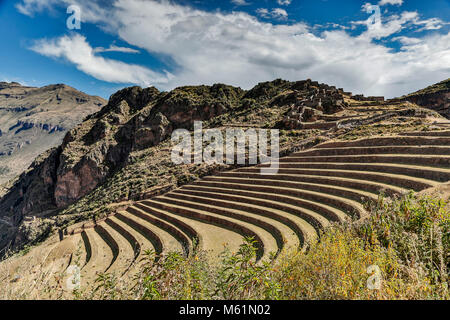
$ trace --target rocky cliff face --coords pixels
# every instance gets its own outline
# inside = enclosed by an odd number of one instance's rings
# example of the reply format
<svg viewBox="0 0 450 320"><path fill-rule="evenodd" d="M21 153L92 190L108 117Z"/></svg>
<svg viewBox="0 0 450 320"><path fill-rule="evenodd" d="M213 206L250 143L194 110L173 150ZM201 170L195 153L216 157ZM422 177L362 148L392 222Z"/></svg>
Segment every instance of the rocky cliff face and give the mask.
<svg viewBox="0 0 450 320"><path fill-rule="evenodd" d="M57 169L54 197L56 207L60 208L64 207L90 192L112 172L126 163L130 152L153 146L169 137L174 129L181 128L191 129L195 120L207 120L219 115L230 109L237 101L242 91L238 88L234 88L222 85L217 85L210 87L186 87L175 90L169 93L161 93L155 88L142 89L138 87L127 88L118 92L112 96L107 106L98 113L88 118L82 125L70 131L64 139L59 156L59 165Z"/></svg>
<svg viewBox="0 0 450 320"><path fill-rule="evenodd" d="M17 83L0 82L0 184L13 178L28 167L37 156L46 150L60 144L65 134L72 128L81 122L87 115L97 111L107 102L101 98L89 96L66 85L52 85L40 88L23 86Z"/></svg>
<svg viewBox="0 0 450 320"><path fill-rule="evenodd" d="M439 113L448 119L450 119L450 79L446 80L401 98L402 99L433 110Z"/></svg>

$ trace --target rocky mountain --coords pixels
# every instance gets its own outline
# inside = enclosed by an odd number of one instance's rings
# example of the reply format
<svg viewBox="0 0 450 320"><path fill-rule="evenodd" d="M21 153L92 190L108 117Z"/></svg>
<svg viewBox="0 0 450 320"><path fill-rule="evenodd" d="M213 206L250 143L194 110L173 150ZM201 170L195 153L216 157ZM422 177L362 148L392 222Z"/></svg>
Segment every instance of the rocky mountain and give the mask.
<svg viewBox="0 0 450 320"><path fill-rule="evenodd" d="M409 101L418 105L429 108L440 113L448 119L450 119L450 78L439 83L433 85L426 88L410 94L401 98L402 100Z"/></svg>
<svg viewBox="0 0 450 320"><path fill-rule="evenodd" d="M67 132L79 123L88 115L99 110L106 102L103 98L90 96L63 84L51 85L40 88L23 86L15 82L10 83L0 82L0 185L13 178L26 169L37 156L48 149L59 145Z"/></svg>
<svg viewBox="0 0 450 320"><path fill-rule="evenodd" d="M423 128L427 116L440 117L437 113L419 108L409 103L383 104L384 113L377 110L379 102L367 113L367 107L352 99L351 95L335 87L309 80L293 82L276 80L259 84L249 91L222 84L210 86L191 86L181 87L168 92L161 92L153 87L148 88L132 87L121 90L111 96L108 103L99 111L86 117L83 122L66 133L61 145L40 155L0 200L0 249L8 245L16 249L26 244L35 242L51 232L53 228L92 217L100 217L112 211L111 206L126 201L135 200L172 189L215 171L230 167L230 165L174 165L170 160L170 134L177 128L192 130L194 121L204 121L204 128L255 127L280 129L280 141L281 155L314 145L336 136L348 135L349 140L354 134L370 136L387 128L392 131L410 129L418 130Z"/></svg>

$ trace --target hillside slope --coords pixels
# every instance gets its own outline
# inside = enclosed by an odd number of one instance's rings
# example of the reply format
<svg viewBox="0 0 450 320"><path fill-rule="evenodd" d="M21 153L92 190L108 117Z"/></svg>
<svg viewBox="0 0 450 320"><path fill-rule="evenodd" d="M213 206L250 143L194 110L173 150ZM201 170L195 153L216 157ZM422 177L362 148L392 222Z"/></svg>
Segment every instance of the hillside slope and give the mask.
<svg viewBox="0 0 450 320"><path fill-rule="evenodd" d="M433 85L426 88L410 94L401 98L401 99L405 101L409 101L418 105L429 108L439 113L444 116L448 119L450 119L450 78L439 83Z"/></svg>
<svg viewBox="0 0 450 320"><path fill-rule="evenodd" d="M220 84L212 86L180 87L170 92L160 92L154 88L143 89L138 87L124 89L111 96L107 105L98 112L86 118L84 122L67 133L61 145L41 155L17 181L0 201L0 247L11 246L16 249L39 240L57 227L66 226L71 223L93 217L100 219L115 211L114 204L120 207L122 202L144 199L171 190L209 174L235 168L230 165L175 165L170 160L171 144L169 139L173 130L179 128L192 129L194 120L204 120L204 128L257 127L280 129L281 156L315 146L320 143L340 136L347 140L383 133L392 134L409 130L423 130L431 127L438 114L409 103L383 103L371 101L355 101L344 95L344 90L309 80L294 82L276 80L272 82L262 83L248 91Z"/></svg>
<svg viewBox="0 0 450 320"><path fill-rule="evenodd" d="M0 185L25 170L38 155L47 150L60 144L66 132L82 121L87 115L97 111L106 103L104 99L87 95L66 85L51 85L39 88L24 86L17 83L0 82Z"/></svg>

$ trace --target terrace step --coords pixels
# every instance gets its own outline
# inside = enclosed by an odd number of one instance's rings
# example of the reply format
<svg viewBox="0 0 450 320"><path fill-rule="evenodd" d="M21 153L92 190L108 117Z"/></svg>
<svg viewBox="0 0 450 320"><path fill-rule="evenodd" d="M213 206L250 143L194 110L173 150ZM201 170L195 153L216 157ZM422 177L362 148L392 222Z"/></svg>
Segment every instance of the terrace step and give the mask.
<svg viewBox="0 0 450 320"><path fill-rule="evenodd" d="M117 223L113 216L105 220L105 224L109 227L109 231L119 245L119 257L122 261L116 269L124 275L133 265L139 255L141 250L140 245L134 236L121 226L120 220Z"/></svg>
<svg viewBox="0 0 450 320"><path fill-rule="evenodd" d="M87 263L86 258L87 255L85 245L84 247L84 242L82 238L81 234L78 234L73 237L72 242L73 242L75 247L75 251L72 253L72 257L70 262L69 265L77 265L80 269Z"/></svg>
<svg viewBox="0 0 450 320"><path fill-rule="evenodd" d="M405 165L389 163L365 163L315 162L283 162L279 164L280 170L291 169L296 169L305 170L309 169L320 170L330 170L349 171L370 172L384 174L402 175L407 177L423 179L440 183L450 180L450 169L438 168L425 166ZM260 168L255 168L255 170L260 170ZM265 166L264 164L259 167Z"/></svg>
<svg viewBox="0 0 450 320"><path fill-rule="evenodd" d="M172 242L170 246L174 248L173 240L179 243L185 256L188 256L192 245L191 241L188 236L172 224L164 220L159 219L138 207L132 206L128 207L126 211L146 221L152 225L158 227L158 229L163 230L171 236L169 237L165 234L165 242Z"/></svg>
<svg viewBox="0 0 450 320"><path fill-rule="evenodd" d="M306 209L300 209L300 207L286 203L266 198L260 198L239 194L238 190L226 190L220 189L218 193L210 190L205 190L205 188L199 190L188 186L188 187L179 189L172 192L171 194L184 194L188 195L199 196L210 199L209 201L223 200L235 202L231 204L234 208L237 202L239 205L244 204L250 204L255 205L269 209L275 209L289 214L301 219L300 225L306 224L304 228L310 229L312 226L318 234L319 232L329 225L329 221L322 216ZM334 215L332 218L337 219Z"/></svg>
<svg viewBox="0 0 450 320"><path fill-rule="evenodd" d="M152 243L156 250L156 254L160 254L170 252L181 252L185 253L183 245L173 236L167 231L149 222L143 212L135 211L135 214L128 211L121 211L115 216L119 219L126 223L140 233L145 237Z"/></svg>
<svg viewBox="0 0 450 320"><path fill-rule="evenodd" d="M206 208L206 210L202 210L205 206L191 202L161 197L157 199L149 200L145 204L158 208L199 221L209 223L241 234L242 236L253 237L258 247L257 254L257 259L260 260L263 256L267 256L271 252L278 252L280 248L284 245L282 238L278 235L276 239L273 233L279 233L272 227L264 223L257 219L246 219L246 217L235 213L234 217L226 216L212 212ZM270 233L260 226L263 225L271 231Z"/></svg>
<svg viewBox="0 0 450 320"><path fill-rule="evenodd" d="M438 183L431 180L402 175L386 173L387 172L379 173L375 173L353 170L336 170L316 169L294 168L283 168L278 170L278 175L302 175L309 176L334 177L356 179L360 181L371 181L405 189L411 189L415 191L420 191L424 189L436 186ZM241 168L234 171L235 172L257 174L260 172L260 168Z"/></svg>
<svg viewBox="0 0 450 320"><path fill-rule="evenodd" d="M166 222L172 225L178 229L183 233L189 238L189 247L192 248L194 244L200 248L204 247L203 246L203 242L202 235L197 232L193 227L177 217L172 215L168 215L167 213L157 209L153 209L147 206L142 202L139 202L134 205L148 214L153 216Z"/></svg>
<svg viewBox="0 0 450 320"><path fill-rule="evenodd" d="M91 250L91 257L82 269L81 275L83 284L92 284L96 279L98 272L105 272L109 267L112 263L113 259L113 253L110 247L94 229L90 228L84 231L89 242Z"/></svg>
<svg viewBox="0 0 450 320"><path fill-rule="evenodd" d="M270 202L275 204L279 203L284 205L285 210L292 210L301 217L308 221L312 225L316 227L316 223L318 223L320 229L329 225L329 221L338 222L342 222L348 219L348 216L342 211L330 206L325 205L321 203L315 202L294 197L277 194L273 193L257 192L246 190L233 189L225 186L217 187L212 187L197 185L187 185L178 190L193 192L197 192L207 196L211 193L223 196L226 194L233 196L242 196L253 201L248 202L258 204L258 200L266 203Z"/></svg>
<svg viewBox="0 0 450 320"><path fill-rule="evenodd" d="M109 265L104 272L108 272L109 270L114 271L117 269L117 265L122 265L123 256L121 255L121 251L119 243L123 244L120 239L115 232L112 231L110 227L102 223L95 226L94 229L97 233L109 247L112 253L112 258ZM112 236L115 235L116 237Z"/></svg>
<svg viewBox="0 0 450 320"><path fill-rule="evenodd" d="M80 267L83 268L92 260L93 256L94 257L98 254L98 250L96 245L91 243L91 241L85 231L82 231L80 234L83 241L84 246L85 250L85 260L84 258L85 263Z"/></svg>
<svg viewBox="0 0 450 320"><path fill-rule="evenodd" d="M225 250L225 245L232 251L237 251L239 247L243 242L243 236L236 232L215 225L207 222L198 221L185 216L175 214L170 211L157 208L147 201L143 201L139 204L141 209L151 214L157 212L161 215L161 219L176 219L185 224L195 232L197 238L202 240L197 245L203 250L212 253L212 257L217 257Z"/></svg>
<svg viewBox="0 0 450 320"><path fill-rule="evenodd" d="M257 218L263 220L276 227L281 232L285 239L287 245L293 247L301 247L301 245L305 243L305 239L314 239L316 236L316 231L310 224L303 219L282 210L271 207L257 205L242 201L238 202L231 200L225 196L219 198L207 197L203 195L191 194L189 192L175 191L165 195L165 197L190 201L209 205L213 204L215 212L220 211L217 209L233 209L246 212L253 215ZM228 210L219 210L225 212L226 215Z"/></svg>
<svg viewBox="0 0 450 320"><path fill-rule="evenodd" d="M255 225L264 230L276 240L277 248L276 252L279 253L285 246L287 240L282 231L288 231L282 226L276 222L254 214L234 209L225 209L221 207L217 207L210 204L203 204L196 200L195 201L182 199L176 199L165 196L163 197L158 197L151 201L146 202L153 206L165 206L169 205L181 206L184 210L187 209L193 211L201 211L221 217L221 219L225 218L233 218L237 220L247 222L250 224Z"/></svg>
<svg viewBox="0 0 450 320"><path fill-rule="evenodd" d="M384 147L388 145L405 146L450 146L450 134L449 137L434 137L412 136L384 137L376 137L361 139L350 141L338 141L326 142L318 145L313 149L334 148L357 147L371 147L380 146Z"/></svg>
<svg viewBox="0 0 450 320"><path fill-rule="evenodd" d="M78 242L81 240L79 236L77 237L72 237L66 238L55 245L49 252L43 262L43 267L48 267L46 266L52 265L59 264L58 270L62 268L64 270L69 266L73 259L74 254L76 251L78 246Z"/></svg>
<svg viewBox="0 0 450 320"><path fill-rule="evenodd" d="M360 218L366 216L367 214L359 202L332 195L303 189L267 186L260 184L247 184L236 182L209 181L201 180L194 183L195 186L231 189L277 194L299 198L301 200L308 200L314 202L322 203L335 208L344 212L350 217Z"/></svg>
<svg viewBox="0 0 450 320"><path fill-rule="evenodd" d="M217 177L232 177L244 179L258 179L282 181L295 182L301 182L319 184L325 184L325 185L342 187L360 190L376 194L383 192L390 196L404 194L407 190L403 188L383 183L366 180L362 180L344 177L335 177L315 175L283 174L279 173L275 175L262 175L258 173L236 171L226 172L222 173Z"/></svg>
<svg viewBox="0 0 450 320"><path fill-rule="evenodd" d="M213 176L211 177L207 177L202 180L207 181L227 182L241 184L249 184L260 185L284 188L288 188L296 190L307 190L329 195L332 195L345 198L359 202L365 202L375 200L379 197L377 194L361 190L336 186L331 186L322 184L308 183L278 180L267 179L268 176L262 176L267 178L253 179L234 177L229 177Z"/></svg>
<svg viewBox="0 0 450 320"><path fill-rule="evenodd" d="M406 136L416 136L425 137L423 136L432 137L450 137L450 130L443 130L439 131L420 131L403 133L399 133L399 135Z"/></svg>
<svg viewBox="0 0 450 320"><path fill-rule="evenodd" d="M388 154L381 155L348 155L326 156L290 156L279 159L280 163L287 162L330 162L353 163L381 163L402 164L427 166L436 167L442 167L446 169L450 168L450 156L442 155L424 155L416 154L410 155Z"/></svg>
<svg viewBox="0 0 450 320"><path fill-rule="evenodd" d="M444 146L427 145L421 146L393 146L374 146L368 147L364 146L360 147L357 146L353 147L336 147L326 148L322 147L295 153L289 157L318 156L341 156L368 155L401 154L432 155L450 155L450 146Z"/></svg>

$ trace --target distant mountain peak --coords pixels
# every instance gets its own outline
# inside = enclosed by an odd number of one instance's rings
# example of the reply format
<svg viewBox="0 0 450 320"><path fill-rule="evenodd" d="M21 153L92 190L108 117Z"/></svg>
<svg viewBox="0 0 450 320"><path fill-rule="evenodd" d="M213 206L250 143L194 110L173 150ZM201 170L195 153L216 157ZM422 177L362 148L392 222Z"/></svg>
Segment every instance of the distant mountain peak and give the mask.
<svg viewBox="0 0 450 320"><path fill-rule="evenodd" d="M66 132L82 121L88 115L98 111L107 101L101 98L88 95L65 84L52 84L40 88L24 86L16 82L0 82L0 183L4 183L24 170L29 166L36 156L45 151L60 144Z"/></svg>

